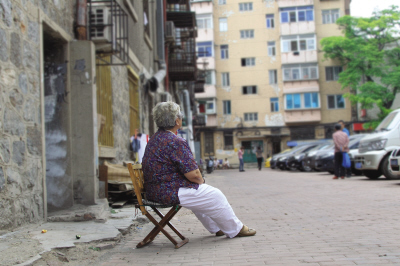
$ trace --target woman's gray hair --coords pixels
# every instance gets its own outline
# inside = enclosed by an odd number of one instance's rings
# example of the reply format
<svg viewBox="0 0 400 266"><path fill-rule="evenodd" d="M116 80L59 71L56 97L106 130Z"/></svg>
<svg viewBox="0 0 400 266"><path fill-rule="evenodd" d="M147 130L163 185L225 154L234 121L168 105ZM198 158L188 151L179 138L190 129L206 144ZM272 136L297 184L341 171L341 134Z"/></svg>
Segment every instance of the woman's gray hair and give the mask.
<svg viewBox="0 0 400 266"><path fill-rule="evenodd" d="M172 101L167 101L169 102L161 102L156 105L153 109L152 112L153 118L156 124L159 128L169 129L174 127L175 126L175 122L177 118L183 118L183 116L180 110L180 106Z"/></svg>

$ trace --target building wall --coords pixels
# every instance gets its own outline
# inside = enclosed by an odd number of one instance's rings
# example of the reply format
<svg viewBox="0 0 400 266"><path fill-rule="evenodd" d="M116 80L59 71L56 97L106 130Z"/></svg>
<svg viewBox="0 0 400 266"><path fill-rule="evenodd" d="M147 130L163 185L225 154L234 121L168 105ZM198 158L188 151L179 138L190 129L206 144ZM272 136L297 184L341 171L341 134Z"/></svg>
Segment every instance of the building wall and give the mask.
<svg viewBox="0 0 400 266"><path fill-rule="evenodd" d="M325 72L325 66L340 66L337 62L324 59L321 51L320 40L325 37L342 34L336 24L322 24L322 10L329 9L340 9L340 15L343 16L349 7L344 0L336 1L326 1L304 0L252 2L254 10L245 12L239 10L239 4L243 1L226 1L225 6L214 2L213 17L215 44L216 83L217 93L217 115L218 125L216 130L227 128L243 128L243 132L249 131L254 128L270 127L279 128L286 133L280 136L281 143L280 150L286 149L286 141L290 139L290 131L288 126L302 126L313 127L315 131L315 138L325 138L323 132L324 124L336 123L338 119L352 121L350 102L345 98L345 109L327 109L327 95L344 94L347 90L342 90L337 81L326 81ZM316 35L316 51L301 52L299 56L294 56L290 53L281 54L281 36L285 35L311 32ZM289 63L294 64L300 62L318 62L319 80L295 82L283 82L282 64ZM284 93L308 92L319 91L320 108L313 110L307 110L285 111ZM284 25L280 23L279 7L303 6L314 5L314 22L287 23ZM266 153L271 151L271 145L274 134L268 132L258 138L267 143L263 149ZM240 30L254 29L254 39L240 39ZM256 61L255 66L241 67L241 58L255 57ZM279 112L271 112L269 100L273 97L279 98ZM229 59L220 59L220 45L229 45ZM242 86L257 86L257 94L242 94ZM266 14L274 14L275 28L266 28ZM269 84L269 70L277 69L277 84ZM258 113L258 121L244 121L244 114L252 112ZM229 72L230 78L230 86L226 87L222 86L222 78L221 73ZM268 56L268 45L269 41L275 41L276 52L275 56ZM231 101L231 114L223 114L223 103L226 99ZM228 30L221 33L219 23L219 18L227 18ZM243 138L235 138L234 145L239 147ZM232 151L219 151L215 144L216 154Z"/></svg>
<svg viewBox="0 0 400 266"><path fill-rule="evenodd" d="M43 124L45 119L41 113L41 102L42 98L40 86L41 80L40 76L41 66L40 60L41 40L41 23L57 27L70 37L72 36L73 24L74 1L30 0L0 0L0 7L1 12L0 21L0 157L0 229L14 228L23 224L37 222L43 219L45 207L44 205L43 156L45 152L43 148Z"/></svg>

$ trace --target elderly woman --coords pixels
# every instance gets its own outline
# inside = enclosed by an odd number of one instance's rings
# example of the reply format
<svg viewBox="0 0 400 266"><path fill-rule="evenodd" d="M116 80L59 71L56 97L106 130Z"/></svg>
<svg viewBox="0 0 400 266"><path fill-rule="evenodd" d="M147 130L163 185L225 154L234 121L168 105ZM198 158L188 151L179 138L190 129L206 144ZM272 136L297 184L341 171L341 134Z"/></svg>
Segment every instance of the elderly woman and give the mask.
<svg viewBox="0 0 400 266"><path fill-rule="evenodd" d="M199 170L192 153L185 139L176 135L177 130L182 126L182 120L183 116L178 105L172 102L163 102L156 105L153 109L153 117L159 129L151 138L147 145L142 163L143 168L146 193L148 199L156 202L168 204L178 204L193 211L193 212L209 232L218 236L225 235L230 238L238 236L251 236L256 234L256 231L247 227L237 218L235 214L223 193L218 189L211 186L207 185Z"/></svg>

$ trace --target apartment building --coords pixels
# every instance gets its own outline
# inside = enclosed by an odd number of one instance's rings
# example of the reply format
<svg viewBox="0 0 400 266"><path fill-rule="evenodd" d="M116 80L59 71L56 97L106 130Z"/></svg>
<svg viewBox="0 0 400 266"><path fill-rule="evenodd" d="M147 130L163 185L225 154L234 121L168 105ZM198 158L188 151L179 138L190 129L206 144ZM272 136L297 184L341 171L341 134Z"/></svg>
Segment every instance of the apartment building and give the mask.
<svg viewBox="0 0 400 266"><path fill-rule="evenodd" d="M349 13L350 0L274 0L252 2L248 0L218 0L214 2L204 1L192 1L192 9L196 12L199 34L196 40L198 52L207 51L198 55L198 61L206 61L210 78L204 92L195 95L199 105L199 113L207 116L205 124L196 126L197 139L202 144L201 157L212 155L220 159L227 158L232 162L237 161L237 151L241 146L245 147L245 162L256 162L254 150L260 145L264 152L264 157L277 153L286 148L288 141L331 138L333 124L339 119L346 121L352 121L350 101L342 97L345 92L338 83L338 75L342 69L338 61L325 60L320 45L320 40L325 37L342 34L335 22L339 17Z"/></svg>

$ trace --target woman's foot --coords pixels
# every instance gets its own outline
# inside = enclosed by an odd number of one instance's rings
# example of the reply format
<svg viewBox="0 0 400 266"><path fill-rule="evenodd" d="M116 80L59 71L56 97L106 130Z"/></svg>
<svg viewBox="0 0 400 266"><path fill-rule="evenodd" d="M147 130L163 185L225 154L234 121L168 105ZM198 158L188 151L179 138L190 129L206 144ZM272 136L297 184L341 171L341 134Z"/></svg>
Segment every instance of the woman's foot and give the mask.
<svg viewBox="0 0 400 266"><path fill-rule="evenodd" d="M338 177L334 176L333 179L338 179Z"/></svg>
<svg viewBox="0 0 400 266"><path fill-rule="evenodd" d="M217 237L221 236L226 235L220 230L215 234Z"/></svg>
<svg viewBox="0 0 400 266"><path fill-rule="evenodd" d="M243 225L243 228L241 230L237 235L239 237L241 237L252 236L256 234L256 230L250 228L245 225Z"/></svg>

